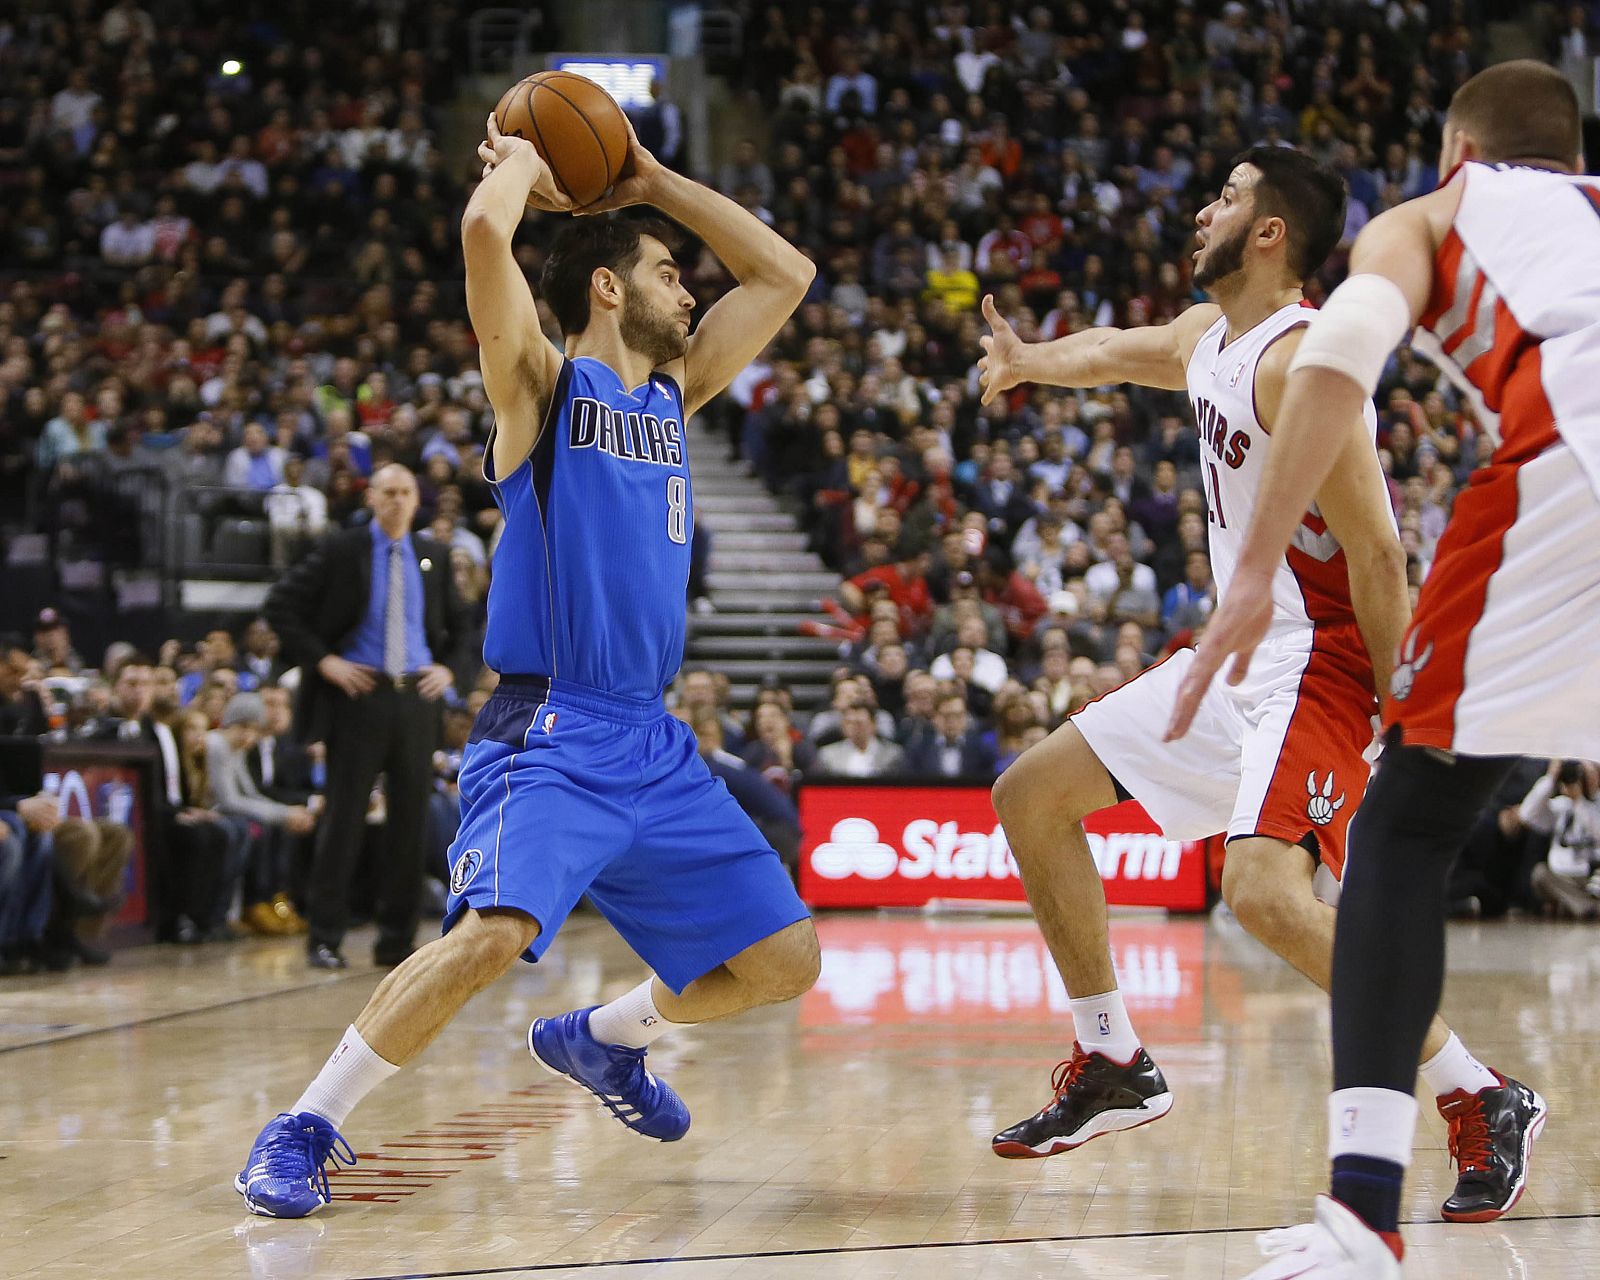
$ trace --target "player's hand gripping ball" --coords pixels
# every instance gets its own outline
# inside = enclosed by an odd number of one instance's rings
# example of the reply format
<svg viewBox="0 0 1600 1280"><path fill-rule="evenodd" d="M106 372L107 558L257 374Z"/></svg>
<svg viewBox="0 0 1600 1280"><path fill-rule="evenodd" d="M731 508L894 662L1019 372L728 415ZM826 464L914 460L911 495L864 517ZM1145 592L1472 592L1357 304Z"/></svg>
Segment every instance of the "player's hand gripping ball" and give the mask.
<svg viewBox="0 0 1600 1280"><path fill-rule="evenodd" d="M530 142L549 168L557 185L579 209L603 199L626 174L631 132L622 110L604 88L587 78L558 69L528 76L507 90L495 108L494 117L500 133Z"/></svg>

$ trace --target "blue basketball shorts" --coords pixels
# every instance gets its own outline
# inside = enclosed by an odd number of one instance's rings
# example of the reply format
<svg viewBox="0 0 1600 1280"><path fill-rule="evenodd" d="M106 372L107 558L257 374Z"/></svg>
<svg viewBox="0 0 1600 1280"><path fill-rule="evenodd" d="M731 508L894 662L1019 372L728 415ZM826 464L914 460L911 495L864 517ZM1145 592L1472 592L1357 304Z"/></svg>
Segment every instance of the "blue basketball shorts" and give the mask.
<svg viewBox="0 0 1600 1280"><path fill-rule="evenodd" d="M477 717L460 768L462 822L449 854L452 876L443 929L447 932L467 909L512 908L536 918L541 932L523 958L537 962L584 893L653 971L676 992L753 944L809 916L778 856L699 757L691 729L655 703L644 703L555 679L505 676Z"/></svg>

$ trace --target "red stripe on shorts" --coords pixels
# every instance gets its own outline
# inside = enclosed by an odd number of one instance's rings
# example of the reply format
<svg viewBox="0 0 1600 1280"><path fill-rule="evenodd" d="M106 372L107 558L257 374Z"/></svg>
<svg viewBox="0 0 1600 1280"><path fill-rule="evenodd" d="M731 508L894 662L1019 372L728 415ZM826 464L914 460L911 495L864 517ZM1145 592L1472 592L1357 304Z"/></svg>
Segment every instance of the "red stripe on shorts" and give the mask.
<svg viewBox="0 0 1600 1280"><path fill-rule="evenodd" d="M1337 877L1342 877L1348 825L1364 793L1370 772L1362 754L1372 739L1371 716L1377 708L1371 692L1371 663L1356 625L1316 626L1311 649L1296 692L1296 701L1256 823L1256 834L1295 844L1309 831L1316 835L1321 859ZM1323 795L1332 777L1331 795Z"/></svg>
<svg viewBox="0 0 1600 1280"><path fill-rule="evenodd" d="M1456 500L1450 521L1440 540L1432 568L1423 585L1413 621L1402 646L1401 678L1410 677L1408 696L1390 699L1385 706L1385 725L1399 725L1406 743L1454 750L1455 708L1464 690L1465 666L1472 633L1482 616L1491 579L1502 563L1505 538L1520 510L1520 467L1558 441L1553 412L1543 391L1540 350L1536 345L1528 348L1507 381L1501 419L1501 442L1490 465L1477 471ZM1527 339L1519 328L1511 342Z"/></svg>

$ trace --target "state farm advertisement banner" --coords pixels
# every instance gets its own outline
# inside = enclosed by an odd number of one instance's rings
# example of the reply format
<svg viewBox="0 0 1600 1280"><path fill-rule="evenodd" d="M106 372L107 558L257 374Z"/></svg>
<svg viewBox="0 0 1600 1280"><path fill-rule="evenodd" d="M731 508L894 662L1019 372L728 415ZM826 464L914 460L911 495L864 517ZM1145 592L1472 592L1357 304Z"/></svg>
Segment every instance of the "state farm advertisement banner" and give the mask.
<svg viewBox="0 0 1600 1280"><path fill-rule="evenodd" d="M807 783L799 796L803 836L800 864L800 893L812 907L920 906L936 899L1025 900L1025 894L1005 836L991 805L989 789L982 787ZM1206 907L1205 843L1168 841L1138 803L1130 800L1085 820L1090 846L1111 904L1161 907L1177 911L1201 911Z"/></svg>

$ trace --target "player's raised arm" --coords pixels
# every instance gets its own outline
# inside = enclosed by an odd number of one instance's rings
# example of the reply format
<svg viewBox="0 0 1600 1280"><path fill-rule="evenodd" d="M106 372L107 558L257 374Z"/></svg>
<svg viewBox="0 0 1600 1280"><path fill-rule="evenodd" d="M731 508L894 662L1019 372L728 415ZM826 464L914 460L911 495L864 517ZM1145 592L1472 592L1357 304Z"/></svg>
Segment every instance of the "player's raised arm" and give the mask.
<svg viewBox="0 0 1600 1280"><path fill-rule="evenodd" d="M1271 619L1271 578L1304 515L1338 463L1356 446L1369 451L1361 405L1375 390L1390 353L1413 329L1430 293L1435 242L1430 215L1437 198L1459 199L1459 193L1448 188L1381 214L1359 235L1352 254L1351 274L1312 321L1292 363L1253 517L1229 591L1210 621L1182 687L1166 736L1169 741L1185 734L1210 680L1231 655L1230 682L1241 681Z"/></svg>
<svg viewBox="0 0 1600 1280"><path fill-rule="evenodd" d="M550 211L569 211L572 203L559 191L549 169L529 142L500 134L492 113L488 120L486 141L478 148L485 172L462 217L462 239L466 273L466 297L470 319L480 346L480 361L486 392L495 410L494 462L496 474L504 476L531 451L543 420L546 403L560 369L561 355L542 333L532 293L512 250L512 239L528 205Z"/></svg>
<svg viewBox="0 0 1600 1280"><path fill-rule="evenodd" d="M1200 338L1222 313L1215 304L1194 305L1168 324L1127 329L1093 328L1048 342L1024 343L997 310L991 294L982 299L982 313L994 333L979 339L985 353L978 363L983 405L1023 382L1078 388L1127 383L1173 390L1185 389L1187 363Z"/></svg>
<svg viewBox="0 0 1600 1280"><path fill-rule="evenodd" d="M1316 506L1331 533L1345 553L1352 609L1372 661L1377 694L1385 697L1398 648L1410 619L1410 600L1406 575L1406 556L1400 542L1383 473L1364 414L1358 410L1356 427L1337 433L1345 443L1325 481L1316 492ZM1276 343L1263 358L1256 373L1255 394L1261 423L1274 431L1275 448L1289 369L1305 334L1302 329Z"/></svg>
<svg viewBox="0 0 1600 1280"><path fill-rule="evenodd" d="M638 203L649 203L694 233L724 264L739 284L709 310L689 340L681 370L671 368L683 389L686 415L692 414L723 390L764 349L798 306L815 275L815 265L796 248L731 199L667 169L640 145L629 123L629 175L610 196L579 211L588 214Z"/></svg>

